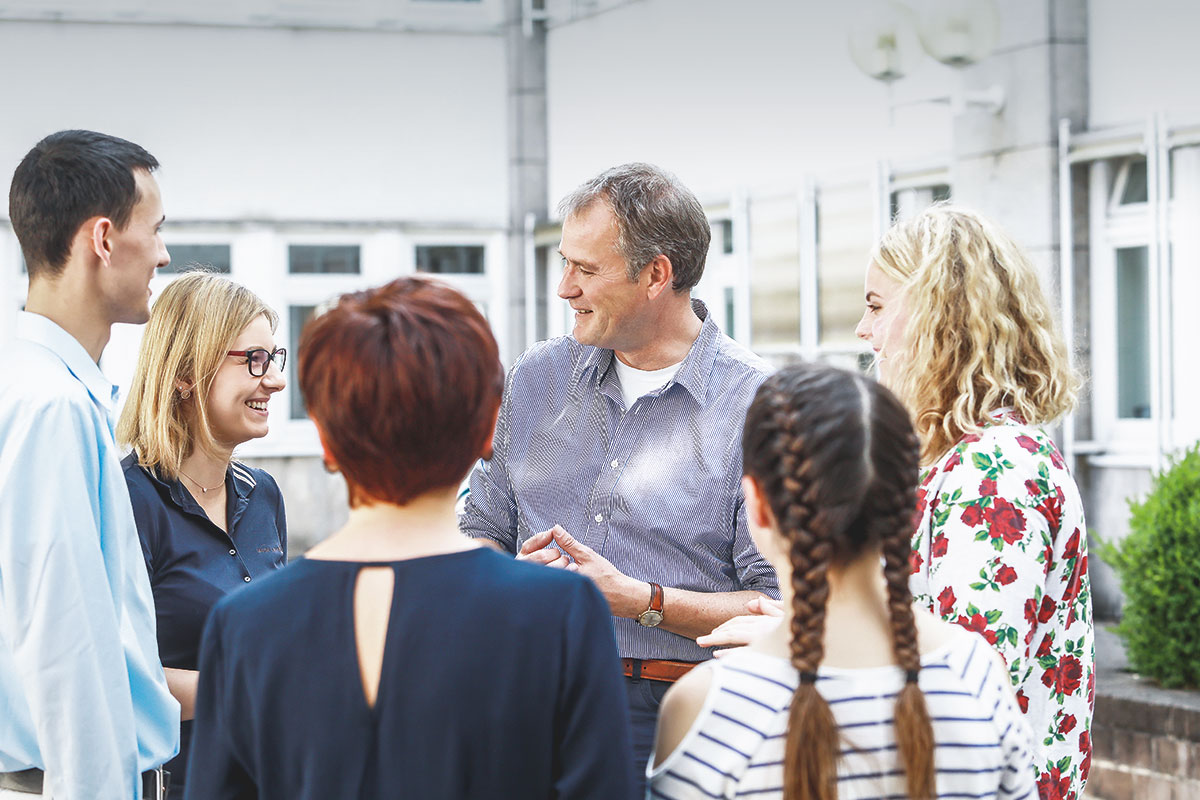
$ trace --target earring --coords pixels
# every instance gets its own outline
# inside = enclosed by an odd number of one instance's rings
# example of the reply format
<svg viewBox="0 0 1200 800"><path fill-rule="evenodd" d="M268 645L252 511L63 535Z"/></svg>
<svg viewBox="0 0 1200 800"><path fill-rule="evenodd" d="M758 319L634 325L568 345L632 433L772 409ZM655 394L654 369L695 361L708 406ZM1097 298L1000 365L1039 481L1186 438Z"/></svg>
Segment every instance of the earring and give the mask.
<svg viewBox="0 0 1200 800"><path fill-rule="evenodd" d="M191 395L191 389L185 389L180 392L181 399L185 400L190 399Z"/></svg>

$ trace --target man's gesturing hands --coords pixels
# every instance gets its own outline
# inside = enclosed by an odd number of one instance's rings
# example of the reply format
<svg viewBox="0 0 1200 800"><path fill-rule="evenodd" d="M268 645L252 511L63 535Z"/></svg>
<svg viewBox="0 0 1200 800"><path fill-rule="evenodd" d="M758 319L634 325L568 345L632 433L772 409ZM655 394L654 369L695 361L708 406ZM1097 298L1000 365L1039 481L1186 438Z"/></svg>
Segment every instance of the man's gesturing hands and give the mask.
<svg viewBox="0 0 1200 800"><path fill-rule="evenodd" d="M623 574L605 558L577 540L562 527L556 525L549 530L537 533L525 542L516 556L518 560L523 560L578 572L591 578L607 599L614 616L635 617L646 608L649 598L649 586L644 582L635 580Z"/></svg>

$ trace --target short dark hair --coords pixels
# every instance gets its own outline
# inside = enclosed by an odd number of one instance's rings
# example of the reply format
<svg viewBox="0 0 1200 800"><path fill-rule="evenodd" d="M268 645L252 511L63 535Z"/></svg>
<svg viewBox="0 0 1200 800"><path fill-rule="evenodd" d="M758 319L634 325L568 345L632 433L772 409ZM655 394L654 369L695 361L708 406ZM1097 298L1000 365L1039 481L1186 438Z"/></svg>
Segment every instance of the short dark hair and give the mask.
<svg viewBox="0 0 1200 800"><path fill-rule="evenodd" d="M380 502L402 505L433 489L456 486L487 447L503 390L504 374L495 340L486 320L472 302L450 286L425 277L402 277L381 287L343 295L331 310L314 318L304 329L299 352L299 382L311 417L321 430L325 446L348 482L352 505Z"/></svg>
<svg viewBox="0 0 1200 800"><path fill-rule="evenodd" d="M126 226L140 197L133 170L153 171L159 166L158 161L142 147L126 140L88 130L66 130L49 135L36 144L18 165L14 173L9 196L9 217L22 249L30 277L59 275L65 266L75 234L84 222L94 216L108 217L119 230Z"/></svg>
<svg viewBox="0 0 1200 800"><path fill-rule="evenodd" d="M626 262L629 279L635 280L646 265L660 254L666 255L671 262L674 274L673 289L677 292L691 289L698 284L703 274L711 236L711 229L702 205L693 193L672 174L654 165L643 163L630 163L609 169L584 184L561 201L558 212L564 219L585 210L598 200L603 200L615 216L618 232L617 248Z"/></svg>

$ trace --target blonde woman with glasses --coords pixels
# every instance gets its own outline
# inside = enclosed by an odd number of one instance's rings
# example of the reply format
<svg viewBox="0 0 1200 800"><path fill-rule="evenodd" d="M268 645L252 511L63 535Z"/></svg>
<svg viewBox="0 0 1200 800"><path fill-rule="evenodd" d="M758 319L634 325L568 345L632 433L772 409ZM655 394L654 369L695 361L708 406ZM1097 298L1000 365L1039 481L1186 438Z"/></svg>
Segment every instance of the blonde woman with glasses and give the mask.
<svg viewBox="0 0 1200 800"><path fill-rule="evenodd" d="M208 613L218 600L286 564L287 543L283 501L278 486L270 474L232 460L236 446L267 434L270 398L285 386L283 371L287 352L274 344L277 315L249 290L219 275L197 272L180 276L165 289L153 307L129 395L117 429L117 440L133 450L122 462L155 600L159 651L171 690L182 706L181 754L165 766L182 792L195 704L200 637Z"/></svg>

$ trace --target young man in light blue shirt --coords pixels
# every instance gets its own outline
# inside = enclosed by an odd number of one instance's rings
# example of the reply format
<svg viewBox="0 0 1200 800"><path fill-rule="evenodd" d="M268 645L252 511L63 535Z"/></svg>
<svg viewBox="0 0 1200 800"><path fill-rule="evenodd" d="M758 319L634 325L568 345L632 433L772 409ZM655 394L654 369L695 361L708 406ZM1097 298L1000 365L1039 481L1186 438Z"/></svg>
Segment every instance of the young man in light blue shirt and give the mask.
<svg viewBox="0 0 1200 800"><path fill-rule="evenodd" d="M162 796L158 768L178 750L179 705L170 695L159 660L151 592L113 432L114 388L97 366L113 323L143 323L149 318L149 282L156 269L170 262L159 232L164 218L158 185L150 172L159 165L152 155L129 141L88 131L62 131L40 141L15 169L8 213L28 264L29 290L25 310L19 315L16 340L0 347L0 798L26 798L40 794L59 800L126 800Z"/></svg>

